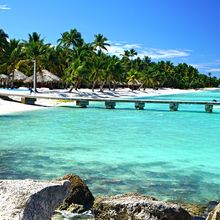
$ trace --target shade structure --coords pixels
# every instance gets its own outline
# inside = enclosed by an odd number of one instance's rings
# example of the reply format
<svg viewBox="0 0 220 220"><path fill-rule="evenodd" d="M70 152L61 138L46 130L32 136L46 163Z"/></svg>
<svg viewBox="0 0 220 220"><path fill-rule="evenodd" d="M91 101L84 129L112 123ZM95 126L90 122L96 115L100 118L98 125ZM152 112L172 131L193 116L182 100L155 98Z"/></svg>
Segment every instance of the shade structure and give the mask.
<svg viewBox="0 0 220 220"><path fill-rule="evenodd" d="M6 86L7 85L9 80L9 76L4 74L0 74L0 86Z"/></svg>
<svg viewBox="0 0 220 220"><path fill-rule="evenodd" d="M13 72L9 74L10 80L12 80L14 82L23 82L27 77L25 74L20 71L16 69L15 68L14 72Z"/></svg>
<svg viewBox="0 0 220 220"><path fill-rule="evenodd" d="M42 70L41 72L37 72L37 82L42 84L46 83L44 84L51 83L56 83L61 81L61 79L59 77L52 73L47 70ZM27 83L29 83L33 82L34 77L33 75L29 77L23 82Z"/></svg>
<svg viewBox="0 0 220 220"><path fill-rule="evenodd" d="M7 81L9 79L8 75L2 74L0 74L0 81Z"/></svg>

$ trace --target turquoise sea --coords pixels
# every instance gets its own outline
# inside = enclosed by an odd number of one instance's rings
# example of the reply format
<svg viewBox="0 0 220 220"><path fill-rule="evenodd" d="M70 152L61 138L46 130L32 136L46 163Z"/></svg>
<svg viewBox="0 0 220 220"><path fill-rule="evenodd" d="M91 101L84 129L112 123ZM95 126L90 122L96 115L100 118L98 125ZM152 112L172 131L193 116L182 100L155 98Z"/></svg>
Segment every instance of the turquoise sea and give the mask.
<svg viewBox="0 0 220 220"><path fill-rule="evenodd" d="M167 104L147 104L145 110L135 110L133 104L118 104L115 110L104 109L103 104L91 103L88 109L80 109L76 107L59 107L30 112L0 116L0 179L22 179L26 178L43 179L52 179L68 173L74 173L85 179L90 189L94 195L103 194L115 194L127 192L137 192L167 200L177 200L183 202L205 203L211 200L218 200L220 196L220 108L214 107L214 113L205 113L204 106L188 105L180 105L178 112L170 112ZM215 99L220 100L220 91L210 91L191 94L184 94L155 97L150 97L154 99L209 100Z"/></svg>

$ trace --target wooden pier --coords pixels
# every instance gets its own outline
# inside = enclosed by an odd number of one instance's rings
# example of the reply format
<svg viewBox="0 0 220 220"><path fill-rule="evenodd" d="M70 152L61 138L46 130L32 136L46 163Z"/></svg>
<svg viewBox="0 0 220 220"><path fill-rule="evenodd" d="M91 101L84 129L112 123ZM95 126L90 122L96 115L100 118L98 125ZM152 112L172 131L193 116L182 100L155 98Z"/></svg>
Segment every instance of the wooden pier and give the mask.
<svg viewBox="0 0 220 220"><path fill-rule="evenodd" d="M101 98L89 98L73 97L75 98L69 97L56 97L40 95L36 94L30 95L24 94L4 93L0 93L0 98L3 97L7 98L10 97L19 97L21 98L21 102L25 104L30 104L34 105L36 100L39 99L62 100L60 101L71 101L75 102L78 107L85 108L88 106L90 101L93 102L104 102L106 109L115 109L116 105L116 103L134 103L134 107L138 110L142 110L145 108L145 104L155 103L160 104L168 104L169 106L170 111L178 111L178 107L182 104L187 105L203 105L206 112L211 113L213 110L213 106L218 105L220 105L220 102L214 101L209 102L207 101L198 101L176 100L164 100L142 99L129 99Z"/></svg>

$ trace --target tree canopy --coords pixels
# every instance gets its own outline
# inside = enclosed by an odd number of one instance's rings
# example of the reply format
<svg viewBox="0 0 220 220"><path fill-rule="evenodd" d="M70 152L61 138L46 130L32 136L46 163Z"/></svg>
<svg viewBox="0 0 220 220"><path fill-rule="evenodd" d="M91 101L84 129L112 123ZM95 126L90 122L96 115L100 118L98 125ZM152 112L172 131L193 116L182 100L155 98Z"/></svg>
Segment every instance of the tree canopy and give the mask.
<svg viewBox="0 0 220 220"><path fill-rule="evenodd" d="M45 42L39 33L34 32L29 34L26 40L9 39L9 36L0 28L0 74L9 74L17 68L28 76L32 75L33 71L33 65L32 61L36 59L37 65L37 71L41 71L42 69L46 69L62 78L66 85L72 89L78 89L81 87L87 87L93 89L99 87L101 91L105 88L114 89L118 86L123 87L129 87L132 89L140 89L166 87L186 89L191 88L214 87L220 85L220 80L210 74L206 75L201 73L194 67L185 63L180 63L176 65L170 61L163 61L153 62L150 57L145 56L142 60L138 55L138 52L134 49L126 50L118 57L109 53L107 48L111 47L106 37L99 33L95 35L93 42L85 42L80 32L76 29L72 29L61 34L58 40L58 45L54 46Z"/></svg>

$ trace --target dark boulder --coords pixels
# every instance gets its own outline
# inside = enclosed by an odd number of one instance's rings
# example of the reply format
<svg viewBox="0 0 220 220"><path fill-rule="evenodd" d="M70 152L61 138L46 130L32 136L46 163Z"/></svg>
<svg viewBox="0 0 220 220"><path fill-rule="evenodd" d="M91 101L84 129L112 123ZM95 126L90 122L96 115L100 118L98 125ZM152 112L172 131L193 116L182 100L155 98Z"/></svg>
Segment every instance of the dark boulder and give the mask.
<svg viewBox="0 0 220 220"><path fill-rule="evenodd" d="M71 184L71 192L69 196L67 197L59 208L59 210L68 210L72 212L76 212L79 213L83 212L92 208L94 200L94 198L92 194L89 189L85 183L79 176L72 174L68 174L58 180L69 180Z"/></svg>

